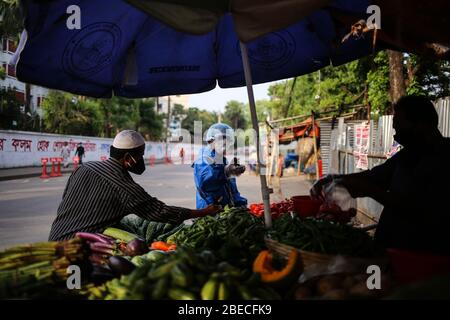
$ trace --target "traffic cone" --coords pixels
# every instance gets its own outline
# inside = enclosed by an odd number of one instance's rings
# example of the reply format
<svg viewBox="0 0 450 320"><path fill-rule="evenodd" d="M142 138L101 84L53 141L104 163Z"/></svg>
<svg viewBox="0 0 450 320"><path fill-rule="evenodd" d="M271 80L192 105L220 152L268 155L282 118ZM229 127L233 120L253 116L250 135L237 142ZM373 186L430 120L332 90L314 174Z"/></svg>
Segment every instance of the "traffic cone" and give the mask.
<svg viewBox="0 0 450 320"><path fill-rule="evenodd" d="M58 177L61 176L62 176L61 169L61 164L63 160L63 158L59 157L57 159L56 157L57 165L58 165L57 168L57 173L56 173Z"/></svg>
<svg viewBox="0 0 450 320"><path fill-rule="evenodd" d="M149 163L151 167L153 167L155 162L155 157L153 154L151 157L150 155Z"/></svg>
<svg viewBox="0 0 450 320"><path fill-rule="evenodd" d="M50 158L51 163L52 165L51 170L50 177L56 177L58 176L56 172L56 158Z"/></svg>
<svg viewBox="0 0 450 320"><path fill-rule="evenodd" d="M42 173L40 177L42 179L48 179L50 177L47 173L46 169L47 167L47 163L49 159L47 158L41 158L42 169Z"/></svg>

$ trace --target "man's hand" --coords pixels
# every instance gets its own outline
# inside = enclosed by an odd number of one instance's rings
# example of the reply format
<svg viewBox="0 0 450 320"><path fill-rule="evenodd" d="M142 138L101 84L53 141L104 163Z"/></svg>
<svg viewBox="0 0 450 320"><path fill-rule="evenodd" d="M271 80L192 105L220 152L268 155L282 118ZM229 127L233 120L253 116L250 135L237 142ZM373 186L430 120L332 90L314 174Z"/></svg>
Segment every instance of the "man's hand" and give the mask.
<svg viewBox="0 0 450 320"><path fill-rule="evenodd" d="M206 216L211 215L215 215L221 211L223 210L222 206L218 205L212 205L212 204L207 207L203 209L196 210L192 210L191 217L192 218L197 218Z"/></svg>
<svg viewBox="0 0 450 320"><path fill-rule="evenodd" d="M324 196L322 190L324 186L331 182L338 177L340 176L336 175L328 175L323 178L315 182L311 189L310 190L310 194L313 199L320 200L324 200Z"/></svg>
<svg viewBox="0 0 450 320"><path fill-rule="evenodd" d="M230 164L225 167L225 173L227 177L234 176L239 176L246 171L246 167L242 165Z"/></svg>

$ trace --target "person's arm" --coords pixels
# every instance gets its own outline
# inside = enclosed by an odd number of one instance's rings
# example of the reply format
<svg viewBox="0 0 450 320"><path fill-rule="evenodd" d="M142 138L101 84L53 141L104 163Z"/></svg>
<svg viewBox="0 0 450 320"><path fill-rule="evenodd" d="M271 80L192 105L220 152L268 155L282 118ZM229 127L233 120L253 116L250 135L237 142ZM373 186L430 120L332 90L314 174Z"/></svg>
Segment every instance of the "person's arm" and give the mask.
<svg viewBox="0 0 450 320"><path fill-rule="evenodd" d="M324 186L333 181L344 186L354 198L363 197L370 197L383 204L384 203L389 204L392 200L393 202L391 194L387 194L391 177L392 177L398 158L398 154L382 164L371 169L361 172L343 175L344 174L335 174L329 175L317 181L313 186L310 192L312 197L321 199L323 198L322 191Z"/></svg>
<svg viewBox="0 0 450 320"><path fill-rule="evenodd" d="M143 188L136 184L130 192L126 206L128 212L136 215L142 218L152 221L179 224L187 219L196 218L215 214L220 210L220 206L210 206L204 209L198 210L193 210L185 208L173 206L169 206L156 198L149 195Z"/></svg>
<svg viewBox="0 0 450 320"><path fill-rule="evenodd" d="M221 188L225 184L227 180L223 165L216 165L202 164L197 167L196 173L198 177L198 186L204 193L213 192Z"/></svg>

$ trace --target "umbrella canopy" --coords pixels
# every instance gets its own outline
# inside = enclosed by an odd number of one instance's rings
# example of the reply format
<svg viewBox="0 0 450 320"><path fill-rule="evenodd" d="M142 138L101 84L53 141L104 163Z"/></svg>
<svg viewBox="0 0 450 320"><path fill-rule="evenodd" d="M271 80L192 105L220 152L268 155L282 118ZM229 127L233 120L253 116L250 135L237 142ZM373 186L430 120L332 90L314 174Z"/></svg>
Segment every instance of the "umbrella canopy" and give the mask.
<svg viewBox="0 0 450 320"><path fill-rule="evenodd" d="M179 13L175 8L167 15L167 6L180 6L176 4L156 1L120 0L70 0L44 1L24 0L23 5L26 13L25 26L27 34L17 65L17 75L20 81L95 97L110 97L114 95L134 98L205 92L215 88L217 83L223 88L245 86L245 81L238 32L242 40L248 41L247 46L254 84L287 78L312 72L332 63L336 65L350 61L373 52L370 37L352 38L341 44L341 40L349 31L350 25L336 24L331 13L334 9L347 14L364 16L368 5L367 1L356 0L336 1L287 0L273 1L233 1L235 13L225 12L223 2L211 9L195 7L196 1L192 1L194 6L186 14L186 7ZM71 13L65 13L70 5L79 5L81 29L69 29L66 25ZM166 24L167 17L179 17L175 21L180 23L170 26ZM289 12L289 8L294 12L281 19L279 14ZM182 24L189 33L181 32ZM301 10L292 10L294 3ZM201 25L193 23L205 20ZM189 17L182 21L183 16Z"/></svg>

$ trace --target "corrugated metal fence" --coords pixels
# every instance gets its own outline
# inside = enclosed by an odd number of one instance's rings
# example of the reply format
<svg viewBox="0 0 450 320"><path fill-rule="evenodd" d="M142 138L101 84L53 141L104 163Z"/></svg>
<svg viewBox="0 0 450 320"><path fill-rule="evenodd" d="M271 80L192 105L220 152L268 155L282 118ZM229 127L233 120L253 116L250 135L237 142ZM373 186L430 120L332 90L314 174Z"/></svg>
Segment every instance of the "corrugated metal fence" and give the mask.
<svg viewBox="0 0 450 320"><path fill-rule="evenodd" d="M442 134L446 137L450 137L450 97L448 97L443 99L439 99L435 104L436 109L439 116L439 128Z"/></svg>

